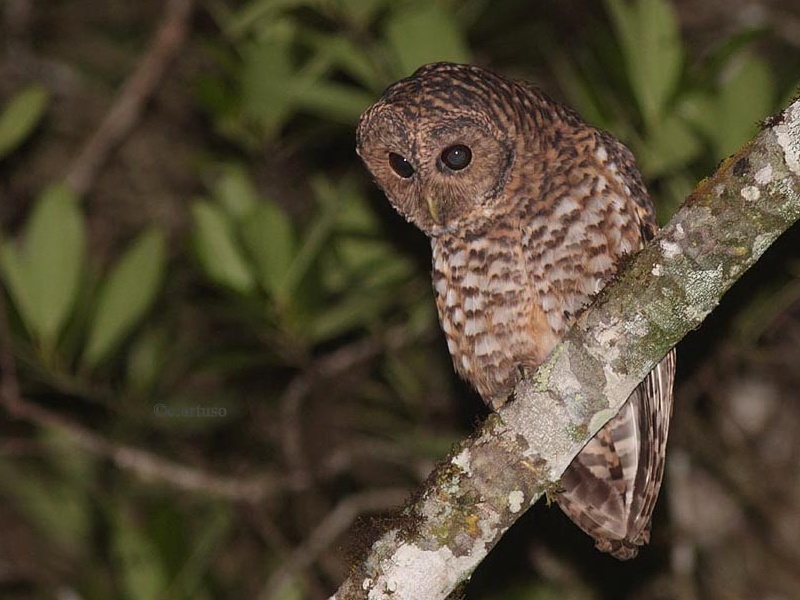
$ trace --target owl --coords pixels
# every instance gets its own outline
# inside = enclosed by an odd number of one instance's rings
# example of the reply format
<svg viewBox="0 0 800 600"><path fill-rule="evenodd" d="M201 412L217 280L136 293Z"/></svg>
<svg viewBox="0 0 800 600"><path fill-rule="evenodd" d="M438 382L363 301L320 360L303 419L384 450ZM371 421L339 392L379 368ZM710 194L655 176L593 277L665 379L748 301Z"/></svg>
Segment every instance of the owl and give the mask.
<svg viewBox="0 0 800 600"><path fill-rule="evenodd" d="M394 84L361 117L357 131L357 152L395 209L431 239L433 285L439 318L456 371L475 388L489 407L496 410L508 401L519 378L539 366L583 309L613 275L622 258L637 251L656 232L655 212L629 149L611 135L586 123L573 110L552 100L532 84L513 81L476 66L437 62L420 68L413 75ZM565 472L556 499L562 510L604 550L621 559L632 558L649 539L650 521L663 476L666 444L671 410L675 359L673 350L631 394L619 413L587 443Z"/></svg>

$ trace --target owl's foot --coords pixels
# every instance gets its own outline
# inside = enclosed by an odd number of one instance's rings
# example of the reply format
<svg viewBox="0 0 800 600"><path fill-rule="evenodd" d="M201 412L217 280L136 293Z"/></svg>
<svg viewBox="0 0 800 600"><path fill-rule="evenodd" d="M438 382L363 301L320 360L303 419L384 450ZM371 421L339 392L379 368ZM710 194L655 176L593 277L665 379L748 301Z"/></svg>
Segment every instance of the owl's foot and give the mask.
<svg viewBox="0 0 800 600"><path fill-rule="evenodd" d="M526 379L532 375L535 371L535 369L526 366L522 364L518 364L516 368L516 373L514 385L514 389L510 395L508 399L514 401L515 397L516 389L520 382Z"/></svg>
<svg viewBox="0 0 800 600"><path fill-rule="evenodd" d="M524 365L520 364L521 365L517 365L517 375L516 384L525 379L531 376L535 371L535 369L528 367Z"/></svg>
<svg viewBox="0 0 800 600"><path fill-rule="evenodd" d="M513 392L511 395L505 394L496 395L486 399L486 403L492 411L497 411L505 405L508 401L513 400Z"/></svg>
<svg viewBox="0 0 800 600"><path fill-rule="evenodd" d="M486 402L492 410L497 411L508 402L515 401L515 388L522 380L530 376L535 370L521 364L516 366L516 371L514 379L514 386L510 393L504 392L488 398Z"/></svg>
<svg viewBox="0 0 800 600"><path fill-rule="evenodd" d="M560 481L556 481L549 484L545 487L544 491L545 499L547 506L549 506L556 501L557 496L563 492L564 488Z"/></svg>

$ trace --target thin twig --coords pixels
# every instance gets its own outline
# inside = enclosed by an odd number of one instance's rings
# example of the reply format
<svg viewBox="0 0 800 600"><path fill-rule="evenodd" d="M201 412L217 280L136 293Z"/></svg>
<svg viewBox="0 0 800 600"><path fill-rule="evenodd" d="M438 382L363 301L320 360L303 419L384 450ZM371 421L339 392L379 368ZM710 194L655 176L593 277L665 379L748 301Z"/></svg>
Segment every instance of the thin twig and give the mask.
<svg viewBox="0 0 800 600"><path fill-rule="evenodd" d="M335 377L376 356L387 350L397 349L407 344L420 334L409 331L407 326L398 326L381 335L366 338L345 346L319 359L290 382L279 401L281 420L281 444L286 466L293 481L307 484L312 478L303 451L301 412L303 400L311 391L315 382Z"/></svg>
<svg viewBox="0 0 800 600"><path fill-rule="evenodd" d="M82 425L32 402L22 396L19 384L4 296L0 292L0 403L12 417L34 424L39 427L48 427L69 436L77 446L93 454L110 460L120 468L133 473L145 481L166 483L182 490L202 492L234 500L255 502L263 500L267 496L298 487L295 483L287 479L267 474L256 477L240 478L227 477L165 459L154 454L128 445L112 442Z"/></svg>
<svg viewBox="0 0 800 600"><path fill-rule="evenodd" d="M276 517L273 510L257 505L251 505L245 513L249 518L248 525L252 531L257 532L263 540L279 564L285 563L291 555L294 546L285 536L273 519ZM325 598L326 588L318 574L314 572L308 571L303 576L303 583L307 597L314 598Z"/></svg>
<svg viewBox="0 0 800 600"><path fill-rule="evenodd" d="M23 47L27 47L29 42L32 18L32 4L31 0L7 0L3 10L3 18L6 28L7 34L6 39L8 52L13 53Z"/></svg>
<svg viewBox="0 0 800 600"><path fill-rule="evenodd" d="M194 0L168 0L162 21L152 43L135 70L124 84L116 100L95 132L69 167L65 179L68 185L79 195L84 195L92 188L100 169L108 159L111 153L129 133L140 116L146 104L156 91L157 86L187 35Z"/></svg>
<svg viewBox="0 0 800 600"><path fill-rule="evenodd" d="M122 470L129 471L144 481L164 483L185 491L201 492L237 501L260 502L266 498L290 491L306 489L311 479L307 474L299 470L284 477L266 473L256 477L228 477L170 460L139 448L111 441L84 426L24 398L20 389L4 297L0 292L0 403L12 417L31 423L39 427L49 427L66 435L79 447L95 455L109 460ZM345 347L318 362L315 371L319 377L331 377L378 353L382 347L378 339L370 339L368 343ZM384 339L387 346L393 348L403 345L409 338L408 333L398 329L390 332ZM335 464L326 464L320 471L325 478L333 477L340 471Z"/></svg>
<svg viewBox="0 0 800 600"><path fill-rule="evenodd" d="M93 454L110 460L119 468L133 473L144 481L165 483L185 491L198 491L234 500L256 502L271 494L294 487L287 480L269 475L247 478L231 478L165 459L154 454L128 445L112 442L83 426L33 403L20 396L15 396L4 390L0 395L0 400L7 411L12 417L32 423L40 427L51 428L70 437L77 446Z"/></svg>
<svg viewBox="0 0 800 600"><path fill-rule="evenodd" d="M17 374L16 364L11 339L11 329L8 320L4 296L2 289L0 289L0 394L4 398L20 398L20 389Z"/></svg>
<svg viewBox="0 0 800 600"><path fill-rule="evenodd" d="M345 499L329 512L319 525L314 529L304 542L297 546L289 557L272 575L259 596L260 600L270 600L277 597L285 585L296 575L306 569L350 527L355 519L362 514L380 512L397 506L408 498L409 490L400 488L388 488L390 489L368 491L353 495Z"/></svg>

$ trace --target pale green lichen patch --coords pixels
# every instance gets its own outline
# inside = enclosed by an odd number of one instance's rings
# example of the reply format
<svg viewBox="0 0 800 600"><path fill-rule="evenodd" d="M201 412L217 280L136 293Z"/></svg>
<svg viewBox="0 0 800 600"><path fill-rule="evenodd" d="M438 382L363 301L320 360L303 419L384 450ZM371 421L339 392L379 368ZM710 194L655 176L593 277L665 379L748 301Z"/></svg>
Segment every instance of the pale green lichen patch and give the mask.
<svg viewBox="0 0 800 600"><path fill-rule="evenodd" d="M605 379L604 394L607 398L615 396L615 391L624 386L628 376L628 372L621 373L614 369L606 365L605 370Z"/></svg>
<svg viewBox="0 0 800 600"><path fill-rule="evenodd" d="M473 555L456 556L447 545L432 551L423 549L411 544L401 545L391 556L381 561L381 574L371 580L366 590L368 600L384 600L388 596L395 596L399 598L425 598L434 597L439 590L453 588L459 583L460 573L468 572L486 552L479 551L486 546L486 541L476 540L476 551Z"/></svg>
<svg viewBox="0 0 800 600"><path fill-rule="evenodd" d="M660 295L648 297L648 303L642 306L642 311L646 319L650 324L650 329L669 329L679 316L676 309L684 300L684 294L678 290L665 288Z"/></svg>
<svg viewBox="0 0 800 600"><path fill-rule="evenodd" d="M601 347L604 353L603 359L610 362L616 360L619 355L619 350L617 346L617 342L620 336L620 323L618 319L614 318L609 320L597 322L595 326L596 333L595 338L597 342Z"/></svg>
<svg viewBox="0 0 800 600"><path fill-rule="evenodd" d="M674 260L683 253L682 252L679 242L685 238L685 231L682 224L679 222L675 224L671 233L671 237L664 237L659 242L659 246L662 255L665 260L670 261Z"/></svg>
<svg viewBox="0 0 800 600"><path fill-rule="evenodd" d="M760 185L767 185L772 181L773 177L773 169L771 165L767 164L767 165L760 169L756 172L754 177L756 182Z"/></svg>
<svg viewBox="0 0 800 600"><path fill-rule="evenodd" d="M470 476L471 472L470 455L470 451L467 447L458 454L452 458L451 463L455 466L461 469L462 472L468 476Z"/></svg>
<svg viewBox="0 0 800 600"><path fill-rule="evenodd" d="M548 359L540 366L535 375L531 380L533 387L536 392L546 392L550 387L550 380L554 369L563 352L563 348L561 346L557 346Z"/></svg>
<svg viewBox="0 0 800 600"><path fill-rule="evenodd" d="M515 514L519 512L522 508L523 503L525 498L524 493L520 490L514 490L509 493L508 498L508 505L511 512Z"/></svg>
<svg viewBox="0 0 800 600"><path fill-rule="evenodd" d="M647 323L642 314L638 313L633 315L630 321L625 323L625 334L637 337L641 337L647 334L649 328Z"/></svg>
<svg viewBox="0 0 800 600"><path fill-rule="evenodd" d="M757 236L753 242L752 250L752 254L755 258L761 256L772 243L776 236L769 234L762 234Z"/></svg>
<svg viewBox="0 0 800 600"><path fill-rule="evenodd" d="M698 271L690 271L685 274L686 283L684 288L688 302L685 311L686 316L693 321L699 320L711 311L718 301L718 296L723 283L723 266L720 262L714 269Z"/></svg>
<svg viewBox="0 0 800 600"><path fill-rule="evenodd" d="M570 439L574 442L582 442L587 436L589 432L589 428L584 424L576 424L569 428L569 433Z"/></svg>
<svg viewBox="0 0 800 600"><path fill-rule="evenodd" d="M751 202L755 202L759 200L761 195L761 192L758 187L754 186L746 186L741 189L740 194L746 201Z"/></svg>
<svg viewBox="0 0 800 600"><path fill-rule="evenodd" d="M526 448L522 451L525 457L537 465L543 463L539 475L553 480L551 471L558 468L564 457L569 457L575 443L565 438L564 433L577 422L582 422L582 418L574 418L570 411L582 412L583 406L571 406L571 401L561 402L550 392L537 392L532 385L527 385L523 382L517 389L518 393L517 401L509 404L503 410L503 417L510 429L519 432L525 432ZM562 398L569 398L569 395L562 395ZM576 383L576 391L581 388Z"/></svg>
<svg viewBox="0 0 800 600"><path fill-rule="evenodd" d="M605 409L596 413L592 418L589 424L589 431L594 431L598 430L607 422L616 415L619 409Z"/></svg>
<svg viewBox="0 0 800 600"><path fill-rule="evenodd" d="M663 255L665 259L670 260L674 259L681 254L681 249L679 245L675 242L665 239L660 240L660 247Z"/></svg>

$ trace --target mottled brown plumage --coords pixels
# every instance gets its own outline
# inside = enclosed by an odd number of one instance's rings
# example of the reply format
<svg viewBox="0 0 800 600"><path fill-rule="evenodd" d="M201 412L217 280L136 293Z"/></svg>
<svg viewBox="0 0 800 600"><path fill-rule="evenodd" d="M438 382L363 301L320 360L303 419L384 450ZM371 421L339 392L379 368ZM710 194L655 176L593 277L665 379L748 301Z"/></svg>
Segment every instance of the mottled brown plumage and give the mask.
<svg viewBox="0 0 800 600"><path fill-rule="evenodd" d="M497 409L508 399L521 373L537 368L591 298L612 276L622 257L639 249L656 231L655 213L631 154L616 138L585 123L578 115L529 84L509 80L474 66L439 63L422 67L410 77L390 86L379 101L363 114L357 133L358 152L396 210L430 236L433 253L433 282L441 325L457 372L473 385L490 407ZM665 447L671 410L674 353L669 354L640 385L617 415L587 444L565 473L557 501L566 514L596 540L597 547L620 558L631 558L648 539L650 519L663 475Z"/></svg>

